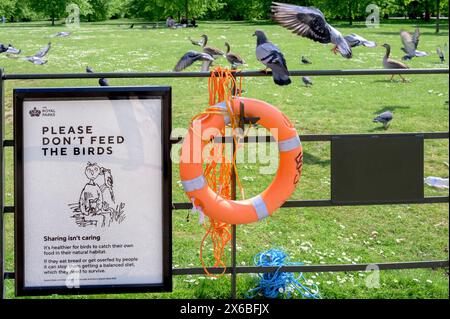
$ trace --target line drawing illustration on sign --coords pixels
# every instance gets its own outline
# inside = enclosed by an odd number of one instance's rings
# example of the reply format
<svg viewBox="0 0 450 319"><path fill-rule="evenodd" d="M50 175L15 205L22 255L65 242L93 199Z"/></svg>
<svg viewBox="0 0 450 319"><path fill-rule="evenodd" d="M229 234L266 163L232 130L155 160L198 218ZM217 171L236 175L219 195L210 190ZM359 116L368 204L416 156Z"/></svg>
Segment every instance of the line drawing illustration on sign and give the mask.
<svg viewBox="0 0 450 319"><path fill-rule="evenodd" d="M113 187L113 177L110 169L101 166L96 163L92 163L88 162L85 168L85 174L88 179L81 192L78 202L68 204L73 214L70 218L74 218L77 225L81 227L93 226L98 227L108 227L115 222L119 224L125 220L126 216L124 211L125 203L121 203L116 205Z"/></svg>

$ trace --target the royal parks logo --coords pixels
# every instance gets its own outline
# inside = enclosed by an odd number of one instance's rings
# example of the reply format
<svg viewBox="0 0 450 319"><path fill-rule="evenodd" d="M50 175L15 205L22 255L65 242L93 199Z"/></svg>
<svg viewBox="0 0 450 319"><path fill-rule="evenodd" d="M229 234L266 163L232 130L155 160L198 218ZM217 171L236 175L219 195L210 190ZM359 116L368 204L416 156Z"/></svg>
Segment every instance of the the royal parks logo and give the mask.
<svg viewBox="0 0 450 319"><path fill-rule="evenodd" d="M33 117L39 117L41 113L40 109L39 111L35 106L33 109L29 111L30 116Z"/></svg>
<svg viewBox="0 0 450 319"><path fill-rule="evenodd" d="M54 109L49 108L45 107L42 107L42 109L39 109L35 107L29 111L30 116L33 117L41 117L39 116L46 117L55 117L56 113Z"/></svg>

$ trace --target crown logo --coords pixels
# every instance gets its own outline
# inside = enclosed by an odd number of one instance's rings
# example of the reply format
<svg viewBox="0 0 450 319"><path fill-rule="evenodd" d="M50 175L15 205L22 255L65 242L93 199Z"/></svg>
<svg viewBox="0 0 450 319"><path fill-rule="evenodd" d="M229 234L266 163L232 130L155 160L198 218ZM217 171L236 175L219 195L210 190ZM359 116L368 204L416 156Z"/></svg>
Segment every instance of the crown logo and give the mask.
<svg viewBox="0 0 450 319"><path fill-rule="evenodd" d="M30 116L33 117L39 117L41 113L40 109L39 111L35 106L33 109L29 111Z"/></svg>

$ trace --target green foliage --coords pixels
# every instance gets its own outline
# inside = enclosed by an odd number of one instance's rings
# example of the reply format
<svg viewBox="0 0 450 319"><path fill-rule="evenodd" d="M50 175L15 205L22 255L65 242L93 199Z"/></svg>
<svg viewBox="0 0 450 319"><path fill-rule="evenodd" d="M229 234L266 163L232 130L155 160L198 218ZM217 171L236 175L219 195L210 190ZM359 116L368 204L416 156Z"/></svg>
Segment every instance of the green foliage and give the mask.
<svg viewBox="0 0 450 319"><path fill-rule="evenodd" d="M50 18L54 20L67 16L66 6L71 3L77 4L80 8L81 17L89 21L99 21L106 20L112 17L117 18L143 18L149 20L165 20L169 15L177 18L184 16L205 19L252 20L269 19L271 0L174 0L170 1L162 0L0 0L0 14L9 17L14 17L16 21L43 18ZM351 23L355 20L364 20L367 16L366 8L368 4L374 3L379 7L381 17L392 15L401 16L408 16L412 18L423 17L426 13L429 15L437 12L438 6L441 13L447 13L449 8L448 1L434 0L280 0L284 2L305 6L314 6L324 12L329 19L337 19L346 20Z"/></svg>
<svg viewBox="0 0 450 319"><path fill-rule="evenodd" d="M67 12L66 9L69 4L75 4L79 6L80 10L80 14L89 14L93 13L91 5L88 0L27 0L30 6L33 10L51 18L52 20L52 24L54 24L56 19L67 16Z"/></svg>

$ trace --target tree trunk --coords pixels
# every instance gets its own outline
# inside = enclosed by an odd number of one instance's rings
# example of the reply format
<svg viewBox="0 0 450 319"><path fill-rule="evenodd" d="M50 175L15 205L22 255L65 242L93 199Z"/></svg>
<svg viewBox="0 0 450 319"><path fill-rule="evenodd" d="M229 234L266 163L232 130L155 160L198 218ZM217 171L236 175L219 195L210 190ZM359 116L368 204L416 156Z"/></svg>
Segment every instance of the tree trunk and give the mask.
<svg viewBox="0 0 450 319"><path fill-rule="evenodd" d="M188 18L189 11L188 8L188 0L185 0L185 16L187 20Z"/></svg>
<svg viewBox="0 0 450 319"><path fill-rule="evenodd" d="M426 0L425 3L425 15L424 20L426 21L430 21L430 11L429 0Z"/></svg>
<svg viewBox="0 0 450 319"><path fill-rule="evenodd" d="M53 26L55 26L55 17L53 13L51 17L52 25Z"/></svg>
<svg viewBox="0 0 450 319"><path fill-rule="evenodd" d="M348 1L348 12L349 24L351 25L353 24L352 11L352 1Z"/></svg>
<svg viewBox="0 0 450 319"><path fill-rule="evenodd" d="M434 32L439 33L440 31L440 0L436 0L436 31Z"/></svg>

